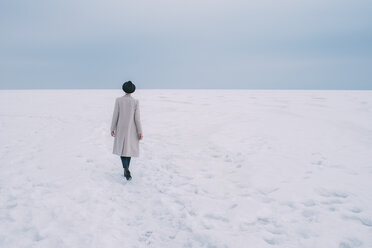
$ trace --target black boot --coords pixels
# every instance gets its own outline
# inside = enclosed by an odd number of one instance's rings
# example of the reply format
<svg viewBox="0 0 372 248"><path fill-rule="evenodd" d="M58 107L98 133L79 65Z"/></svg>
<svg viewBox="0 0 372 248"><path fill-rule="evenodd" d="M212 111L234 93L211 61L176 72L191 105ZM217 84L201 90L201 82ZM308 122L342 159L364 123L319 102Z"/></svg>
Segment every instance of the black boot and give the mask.
<svg viewBox="0 0 372 248"><path fill-rule="evenodd" d="M131 180L132 179L130 171L128 169L127 175L126 179L127 177L127 180Z"/></svg>
<svg viewBox="0 0 372 248"><path fill-rule="evenodd" d="M127 180L131 180L132 178L129 170L125 168L124 171L124 176Z"/></svg>

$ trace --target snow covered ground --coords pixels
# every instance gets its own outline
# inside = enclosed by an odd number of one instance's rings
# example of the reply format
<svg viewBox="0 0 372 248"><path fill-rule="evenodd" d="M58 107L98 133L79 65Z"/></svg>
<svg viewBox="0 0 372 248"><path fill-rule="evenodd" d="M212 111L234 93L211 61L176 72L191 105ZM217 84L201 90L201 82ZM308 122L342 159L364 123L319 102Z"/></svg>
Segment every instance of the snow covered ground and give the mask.
<svg viewBox="0 0 372 248"><path fill-rule="evenodd" d="M112 154L112 138L109 131L115 97L122 96L121 90L40 90L10 91L2 90L0 94L0 247L221 247L344 248L372 246L372 91L271 91L237 90L138 90L133 96L139 99L144 138L140 145L140 157L132 159L130 168L134 179L129 182L125 181L119 157Z"/></svg>

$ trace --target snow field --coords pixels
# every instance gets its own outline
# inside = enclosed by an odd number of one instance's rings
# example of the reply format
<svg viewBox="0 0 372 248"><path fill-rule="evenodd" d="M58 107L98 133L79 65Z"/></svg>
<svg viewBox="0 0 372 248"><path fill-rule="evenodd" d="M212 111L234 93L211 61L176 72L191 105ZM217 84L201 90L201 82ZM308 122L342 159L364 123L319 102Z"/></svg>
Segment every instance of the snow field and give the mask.
<svg viewBox="0 0 372 248"><path fill-rule="evenodd" d="M112 154L112 139L109 130L115 97L122 95L120 90L27 90L23 91L0 91L0 247L284 247L318 247L331 248L372 247L372 159L372 91L278 91L232 90L138 90L133 96L139 99L144 138L140 145L140 158L132 158L130 168L134 179L129 182L124 180L119 157Z"/></svg>

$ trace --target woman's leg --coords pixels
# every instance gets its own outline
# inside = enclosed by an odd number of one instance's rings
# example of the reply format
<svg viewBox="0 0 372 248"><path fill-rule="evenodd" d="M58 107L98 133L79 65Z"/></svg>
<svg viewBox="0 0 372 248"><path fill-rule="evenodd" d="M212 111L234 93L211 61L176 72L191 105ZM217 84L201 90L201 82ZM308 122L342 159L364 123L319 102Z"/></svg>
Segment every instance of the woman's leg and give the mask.
<svg viewBox="0 0 372 248"><path fill-rule="evenodd" d="M127 157L127 159L128 163L127 161L128 168L129 170L130 160L131 162L131 157Z"/></svg>
<svg viewBox="0 0 372 248"><path fill-rule="evenodd" d="M120 156L122 163L124 169L128 169L129 168L130 156L128 161L128 157L122 156Z"/></svg>
<svg viewBox="0 0 372 248"><path fill-rule="evenodd" d="M124 171L124 176L127 180L131 180L131 178L132 178L129 170L129 166L131 158L132 157L127 157L121 156L121 160L123 165Z"/></svg>

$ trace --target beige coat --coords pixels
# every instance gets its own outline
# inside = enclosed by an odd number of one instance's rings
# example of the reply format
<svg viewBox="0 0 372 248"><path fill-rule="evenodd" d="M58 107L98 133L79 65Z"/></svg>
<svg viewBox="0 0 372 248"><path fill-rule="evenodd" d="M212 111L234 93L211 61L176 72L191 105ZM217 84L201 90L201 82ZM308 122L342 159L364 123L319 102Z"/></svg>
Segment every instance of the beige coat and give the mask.
<svg viewBox="0 0 372 248"><path fill-rule="evenodd" d="M124 96L116 98L111 127L111 131L114 131L115 133L113 148L113 153L120 156L133 157L139 157L139 134L142 134L142 128L140 118L139 103L138 99L133 98L131 95L124 95Z"/></svg>

